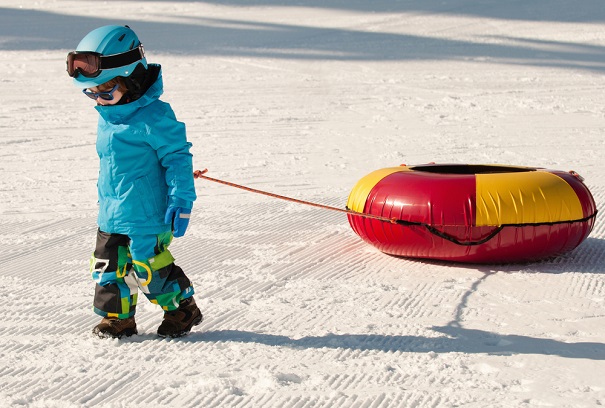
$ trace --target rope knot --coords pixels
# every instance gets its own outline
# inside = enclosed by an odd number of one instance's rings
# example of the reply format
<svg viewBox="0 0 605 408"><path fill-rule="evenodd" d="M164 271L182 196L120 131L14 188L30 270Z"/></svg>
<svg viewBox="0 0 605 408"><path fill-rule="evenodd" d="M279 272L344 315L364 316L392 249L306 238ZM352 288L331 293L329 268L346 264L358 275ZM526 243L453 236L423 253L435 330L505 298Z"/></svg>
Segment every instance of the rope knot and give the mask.
<svg viewBox="0 0 605 408"><path fill-rule="evenodd" d="M202 177L202 175L208 172L208 169L203 169L205 170L195 170L193 173L194 179L197 179Z"/></svg>

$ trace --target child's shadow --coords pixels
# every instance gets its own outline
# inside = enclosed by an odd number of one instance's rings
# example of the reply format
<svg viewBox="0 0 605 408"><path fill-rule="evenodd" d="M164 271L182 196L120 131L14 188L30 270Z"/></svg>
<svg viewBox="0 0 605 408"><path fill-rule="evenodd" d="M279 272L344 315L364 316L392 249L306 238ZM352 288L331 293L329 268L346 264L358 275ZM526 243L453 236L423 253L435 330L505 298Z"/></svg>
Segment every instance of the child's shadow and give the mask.
<svg viewBox="0 0 605 408"><path fill-rule="evenodd" d="M234 330L220 330L204 332L195 332L185 337L172 340L189 343L250 343L274 347L288 347L294 349L345 349L367 351L394 352L441 353L461 352L471 354L505 355L528 354L555 355L566 358L580 359L605 360L605 344L596 342L581 342L571 343L551 339L509 334L503 335L487 331L451 326L432 326L432 330L443 335L438 337L428 337L407 335L343 334L329 334L322 336L308 336L295 339L287 336Z"/></svg>

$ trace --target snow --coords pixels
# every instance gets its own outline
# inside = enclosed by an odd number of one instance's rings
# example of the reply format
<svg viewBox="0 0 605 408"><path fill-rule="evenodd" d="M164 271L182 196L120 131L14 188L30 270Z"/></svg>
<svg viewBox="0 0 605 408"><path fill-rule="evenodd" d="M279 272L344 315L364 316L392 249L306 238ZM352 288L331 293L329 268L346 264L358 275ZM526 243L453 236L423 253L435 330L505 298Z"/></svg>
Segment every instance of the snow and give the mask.
<svg viewBox="0 0 605 408"><path fill-rule="evenodd" d="M364 243L353 233L343 214L287 202L198 179L198 197L189 232L171 246L177 260L194 282L205 320L187 338L162 340L155 334L162 312L142 298L136 314L140 335L124 340L97 340L90 332L99 319L92 311L93 284L87 270L95 239L97 158L94 145L97 113L65 74L64 57L88 31L105 24L129 24L142 38L149 60L164 65L165 97L188 128L196 169L209 168L209 176L308 201L343 207L355 182L375 169L406 163L498 163L575 170L585 178L600 210L605 200L605 9L599 0L366 1L354 0L296 1L104 1L80 0L28 1L0 0L0 245L0 407L456 407L584 407L605 405L605 227L599 215L591 236L574 251L551 260L515 265L470 265L392 258Z"/></svg>

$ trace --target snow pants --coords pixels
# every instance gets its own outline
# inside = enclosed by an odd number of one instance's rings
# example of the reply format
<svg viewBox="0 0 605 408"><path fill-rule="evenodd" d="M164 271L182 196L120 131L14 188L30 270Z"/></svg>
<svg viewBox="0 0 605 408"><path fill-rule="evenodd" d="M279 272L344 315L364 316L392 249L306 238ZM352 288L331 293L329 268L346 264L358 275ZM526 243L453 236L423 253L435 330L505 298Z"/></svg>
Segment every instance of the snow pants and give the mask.
<svg viewBox="0 0 605 408"><path fill-rule="evenodd" d="M135 314L139 288L152 303L160 305L165 312L177 309L181 300L189 298L195 293L190 281L181 268L174 264L174 259L168 248L173 238L172 231L156 235L143 235L131 236L103 232L99 229L97 233L96 247L91 262L92 277L95 282L94 311L104 317L128 318Z"/></svg>

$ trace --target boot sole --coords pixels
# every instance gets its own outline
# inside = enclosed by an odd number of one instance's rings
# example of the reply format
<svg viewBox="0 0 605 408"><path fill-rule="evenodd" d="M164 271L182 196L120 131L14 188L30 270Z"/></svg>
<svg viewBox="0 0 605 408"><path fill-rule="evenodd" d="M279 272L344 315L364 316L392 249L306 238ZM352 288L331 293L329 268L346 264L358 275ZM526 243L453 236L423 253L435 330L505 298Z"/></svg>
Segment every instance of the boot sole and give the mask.
<svg viewBox="0 0 605 408"><path fill-rule="evenodd" d="M116 334L108 332L102 331L93 330L93 334L102 339L106 339L111 338L121 339L123 337L130 337L134 335L138 334L138 330L135 328L131 328L133 329L125 329L123 332Z"/></svg>

